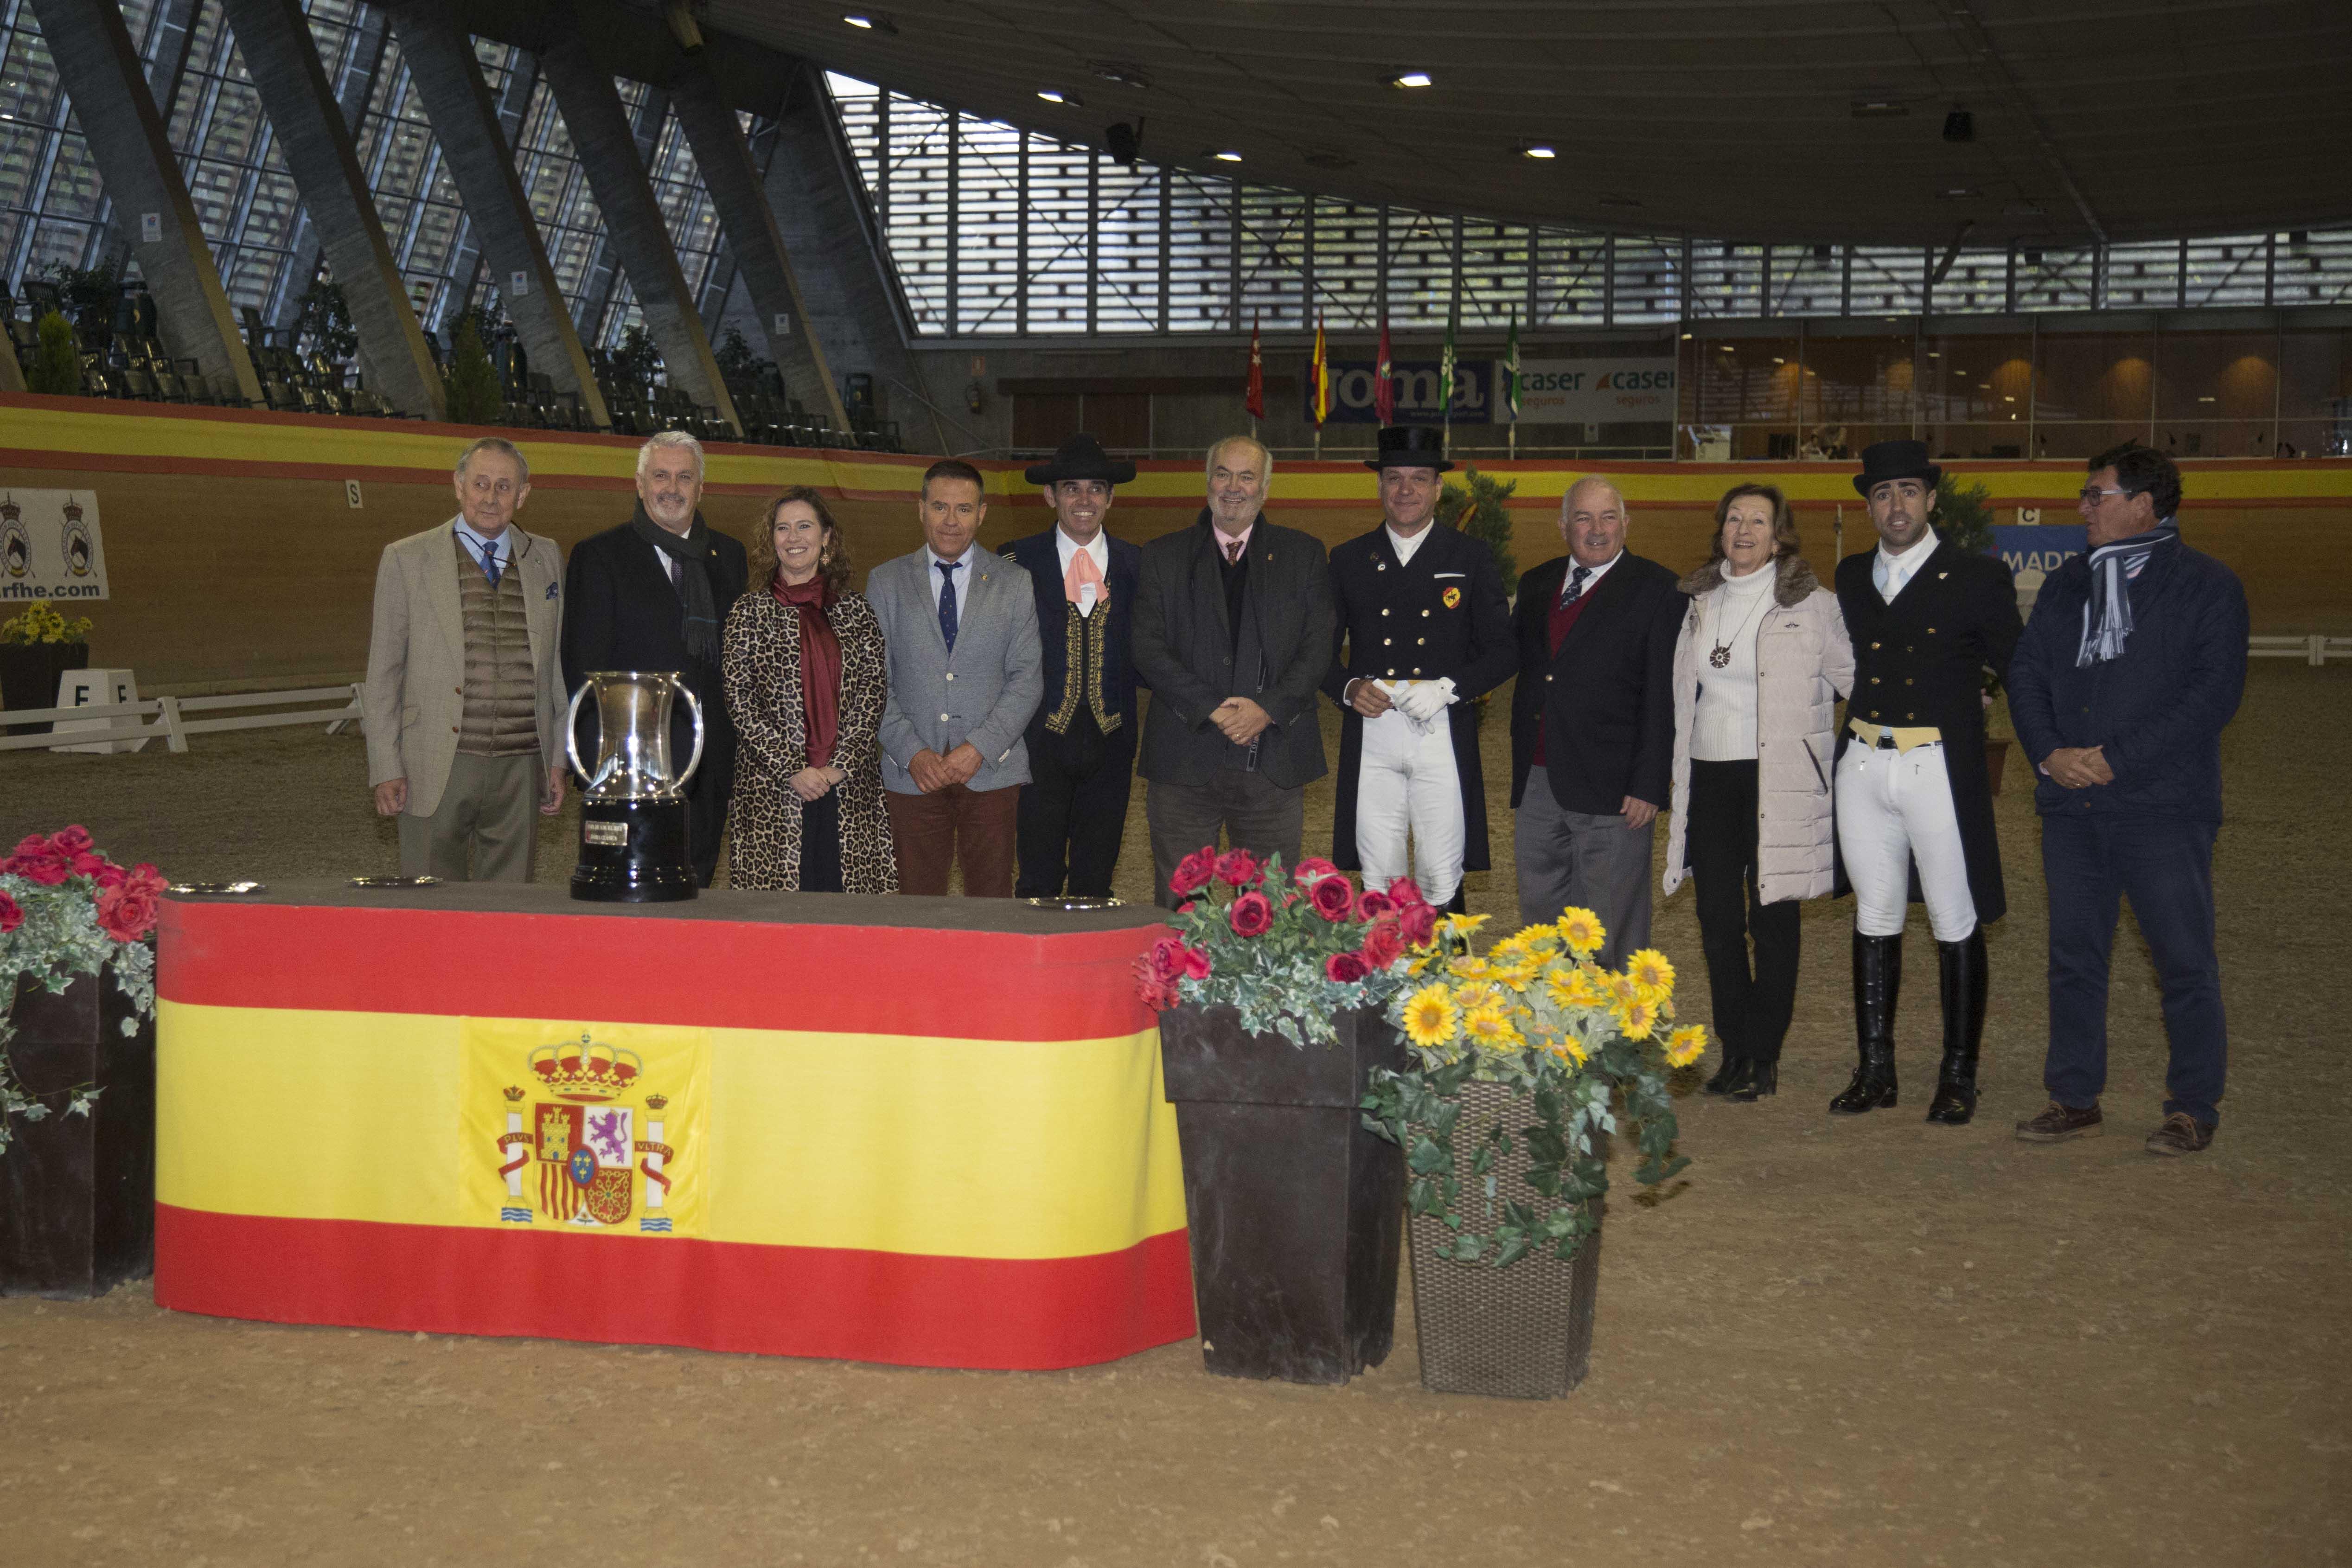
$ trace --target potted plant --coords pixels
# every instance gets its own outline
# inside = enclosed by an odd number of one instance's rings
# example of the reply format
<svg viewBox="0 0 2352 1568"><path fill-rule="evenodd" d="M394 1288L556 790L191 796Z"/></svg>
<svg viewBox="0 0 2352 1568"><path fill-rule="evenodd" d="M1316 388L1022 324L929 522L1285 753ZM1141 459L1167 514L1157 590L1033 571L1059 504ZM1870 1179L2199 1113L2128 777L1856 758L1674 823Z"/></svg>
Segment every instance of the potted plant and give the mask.
<svg viewBox="0 0 2352 1568"><path fill-rule="evenodd" d="M153 1241L155 961L152 935L164 883L151 864L127 870L96 851L86 829L75 825L51 837L30 835L0 865L0 976L9 1005L0 1016L0 1293L86 1299L151 1270Z"/></svg>
<svg viewBox="0 0 2352 1568"><path fill-rule="evenodd" d="M1431 941L1439 917L1406 879L1384 891L1360 889L1327 860L1305 858L1292 873L1276 857L1262 866L1246 851L1205 847L1177 866L1170 888L1187 902L1171 919L1174 929L1138 962L1139 995L1160 1014L1164 1095L1176 1107L1197 1310L1206 1370L1223 1375L1338 1384L1385 1359L1392 1342L1404 1184L1402 1152L1363 1126L1357 1109L1377 1068L1402 1067L1405 1052L1387 1009L1405 981L1411 949Z"/></svg>
<svg viewBox="0 0 2352 1568"><path fill-rule="evenodd" d="M85 616L68 620L46 599L33 601L24 611L0 624L0 709L45 709L56 705L59 677L66 671L89 668L90 620ZM50 723L12 725L8 733L47 733ZM17 510L13 500L0 502L0 519L14 521Z"/></svg>
<svg viewBox="0 0 2352 1568"><path fill-rule="evenodd" d="M1606 1173L1606 1138L1621 1113L1641 1152L1636 1179L1654 1186L1682 1170L1667 1074L1704 1054L1706 1034L1696 1025L1669 1033L1674 968L1655 949L1636 951L1621 972L1603 971L1591 960L1606 935L1591 911L1570 908L1555 924L1529 926L1475 957L1458 921L1419 963L1425 977L1391 1002L1391 1017L1409 1041L1410 1062L1376 1071L1363 1104L1367 1123L1405 1152L1417 1335L1424 1385L1435 1391L1555 1398L1580 1384L1590 1360Z"/></svg>

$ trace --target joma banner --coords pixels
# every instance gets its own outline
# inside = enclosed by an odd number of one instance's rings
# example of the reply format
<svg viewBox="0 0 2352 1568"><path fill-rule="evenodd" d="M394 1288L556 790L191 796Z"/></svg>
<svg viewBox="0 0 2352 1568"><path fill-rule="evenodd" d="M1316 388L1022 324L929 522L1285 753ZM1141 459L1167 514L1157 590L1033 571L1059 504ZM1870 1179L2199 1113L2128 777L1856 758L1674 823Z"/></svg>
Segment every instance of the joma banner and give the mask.
<svg viewBox="0 0 2352 1568"><path fill-rule="evenodd" d="M1443 363L1432 360L1392 361L1395 418L1399 424L1435 426L1449 422L1438 401ZM1327 423L1377 423L1374 396L1377 376L1377 362L1334 360L1330 365L1331 405ZM1494 360L1456 360L1451 424L1481 425L1496 422ZM1304 377L1303 416L1313 422L1313 377Z"/></svg>
<svg viewBox="0 0 2352 1568"><path fill-rule="evenodd" d="M97 498L94 492L11 489L0 491L0 601L90 601L109 598Z"/></svg>

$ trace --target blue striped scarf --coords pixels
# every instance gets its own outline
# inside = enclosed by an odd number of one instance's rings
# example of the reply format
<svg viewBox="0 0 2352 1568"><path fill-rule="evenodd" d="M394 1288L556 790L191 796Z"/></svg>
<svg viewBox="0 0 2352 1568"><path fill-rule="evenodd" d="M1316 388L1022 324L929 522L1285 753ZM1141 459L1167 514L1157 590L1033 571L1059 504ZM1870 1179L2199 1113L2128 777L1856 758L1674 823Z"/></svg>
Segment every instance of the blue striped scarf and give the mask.
<svg viewBox="0 0 2352 1568"><path fill-rule="evenodd" d="M2092 593L2084 611L2084 629L2077 658L2077 668L2120 658L2134 626L2127 582L2138 576L2155 550L2168 542L2178 542L2179 536L2176 518L2161 519L2155 529L2094 549L2087 557L2092 575Z"/></svg>

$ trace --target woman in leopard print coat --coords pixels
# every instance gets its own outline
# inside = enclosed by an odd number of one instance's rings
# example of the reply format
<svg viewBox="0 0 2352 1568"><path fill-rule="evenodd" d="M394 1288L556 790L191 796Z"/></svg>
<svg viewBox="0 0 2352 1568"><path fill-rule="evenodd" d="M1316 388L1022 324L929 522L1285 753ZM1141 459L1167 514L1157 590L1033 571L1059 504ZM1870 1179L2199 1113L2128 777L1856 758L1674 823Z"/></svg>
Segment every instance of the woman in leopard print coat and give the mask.
<svg viewBox="0 0 2352 1568"><path fill-rule="evenodd" d="M854 893L896 893L898 883L890 828L883 797L877 734L887 699L887 668L882 630L864 596L845 591L850 570L840 531L815 489L793 486L769 507L751 552L751 587L729 615L721 650L724 688L740 745L730 823L730 884L746 889L832 890ZM838 668L834 712L811 702L802 677L804 668ZM803 617L821 614L836 647L803 659ZM810 739L833 731L829 754L813 760Z"/></svg>

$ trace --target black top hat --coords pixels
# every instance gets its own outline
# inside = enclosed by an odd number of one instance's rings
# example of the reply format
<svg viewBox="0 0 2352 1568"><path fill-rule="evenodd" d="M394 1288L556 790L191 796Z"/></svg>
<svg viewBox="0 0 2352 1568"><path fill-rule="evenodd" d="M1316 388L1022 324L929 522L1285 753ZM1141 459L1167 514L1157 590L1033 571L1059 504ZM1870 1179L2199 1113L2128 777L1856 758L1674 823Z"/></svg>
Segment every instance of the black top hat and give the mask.
<svg viewBox="0 0 2352 1568"><path fill-rule="evenodd" d="M1094 437L1081 432L1064 442L1049 462L1028 467L1024 475L1030 483L1044 486L1067 480L1098 480L1114 486L1133 480L1138 471L1132 462L1110 459Z"/></svg>
<svg viewBox="0 0 2352 1568"><path fill-rule="evenodd" d="M1930 490L1938 487L1942 469L1930 460L1927 444L1913 440L1886 440L1865 447L1862 454L1863 472L1853 479L1855 488L1866 500L1876 484L1904 479L1920 479Z"/></svg>
<svg viewBox="0 0 2352 1568"><path fill-rule="evenodd" d="M1431 426L1385 426L1378 433L1378 456L1364 462L1366 467L1376 469L1391 467L1425 467L1443 474L1454 467L1445 455L1443 432Z"/></svg>

